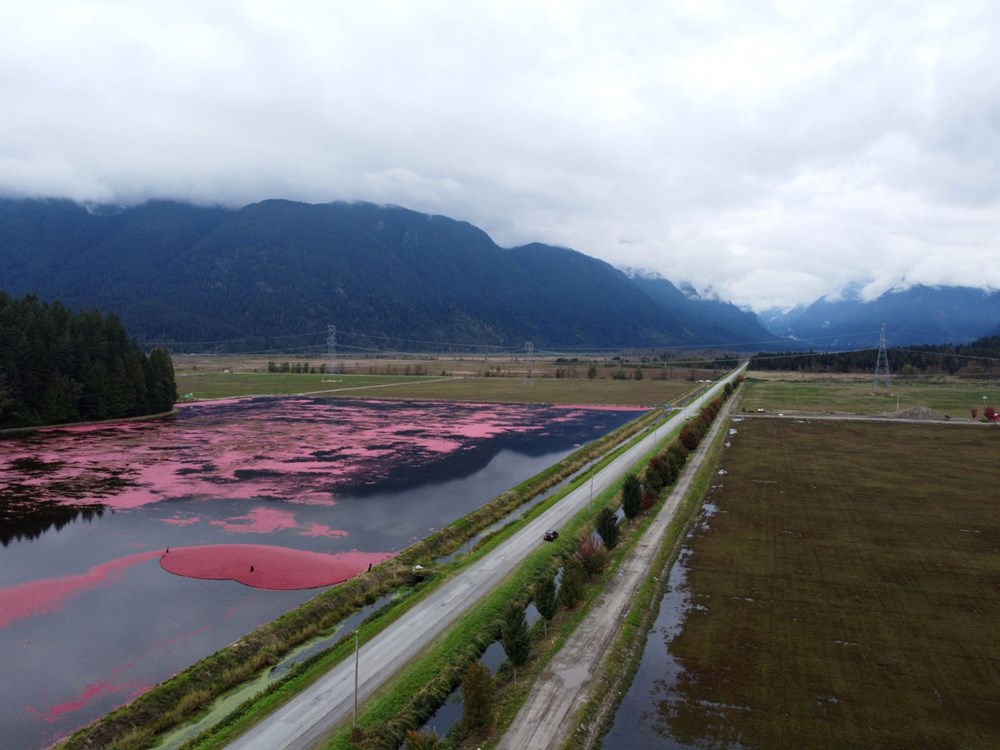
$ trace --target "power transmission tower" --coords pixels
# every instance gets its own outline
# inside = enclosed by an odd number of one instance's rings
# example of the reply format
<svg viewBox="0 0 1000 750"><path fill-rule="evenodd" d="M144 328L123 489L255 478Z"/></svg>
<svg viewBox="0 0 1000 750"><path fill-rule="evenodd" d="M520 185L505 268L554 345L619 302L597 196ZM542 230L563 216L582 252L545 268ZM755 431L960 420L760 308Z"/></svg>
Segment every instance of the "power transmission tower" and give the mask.
<svg viewBox="0 0 1000 750"><path fill-rule="evenodd" d="M880 377L881 376L885 384L887 392L891 395L892 391L891 376L889 368L886 345L886 325L883 323L881 327L880 346L878 353L872 388L872 393L876 394Z"/></svg>
<svg viewBox="0 0 1000 750"><path fill-rule="evenodd" d="M532 341L526 341L525 346L527 361L527 369L524 384L529 386L533 383L532 379L533 357L534 346Z"/></svg>
<svg viewBox="0 0 1000 750"><path fill-rule="evenodd" d="M327 339L328 355L327 353L328 361L327 367L328 373L332 374L337 371L336 344L336 327L333 325L328 325Z"/></svg>

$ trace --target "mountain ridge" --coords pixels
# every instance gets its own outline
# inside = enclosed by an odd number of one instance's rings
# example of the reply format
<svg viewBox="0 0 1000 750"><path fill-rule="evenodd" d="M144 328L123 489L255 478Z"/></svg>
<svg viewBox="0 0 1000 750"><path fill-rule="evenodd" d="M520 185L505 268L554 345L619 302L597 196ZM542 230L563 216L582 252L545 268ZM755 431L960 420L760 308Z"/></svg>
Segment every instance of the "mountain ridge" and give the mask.
<svg viewBox="0 0 1000 750"><path fill-rule="evenodd" d="M234 209L155 201L110 211L63 201L0 200L0 288L12 294L35 294L74 307L115 311L139 340L176 345L200 343L221 348L291 348L302 333L326 330L328 325L362 336L394 337L457 346L523 348L528 340L541 347L599 348L740 345L745 332L704 314L688 316L697 326L685 325L684 316L645 292L620 270L574 250L536 243L501 249L480 229L469 223L398 207L361 203L310 204L274 199ZM753 341L770 336L758 324Z"/></svg>
<svg viewBox="0 0 1000 750"><path fill-rule="evenodd" d="M329 324L357 336L359 351L379 348L364 337L408 339L431 346L523 349L527 341L547 348L726 348L739 351L862 348L877 343L880 325L886 323L891 345L961 343L1000 332L1000 292L964 287L913 286L864 302L852 287L840 298L826 297L790 310L755 315L727 302L703 298L655 273L618 268L572 249L536 243L504 249L471 223L399 207L360 202L310 204L276 198L235 208L156 200L130 207L82 205L61 199L0 199L0 289L14 295L32 294L76 308L115 311L137 339L178 349L293 349L304 345L304 333L322 334Z"/></svg>
<svg viewBox="0 0 1000 750"><path fill-rule="evenodd" d="M775 336L787 336L803 344L829 349L855 348L878 343L880 326L885 323L890 344L896 346L924 344L965 343L1000 332L1000 291L984 288L944 286L916 285L903 289L890 290L871 300L865 302L855 291L838 298L823 297L807 306L799 307L785 313L763 318L762 322Z"/></svg>

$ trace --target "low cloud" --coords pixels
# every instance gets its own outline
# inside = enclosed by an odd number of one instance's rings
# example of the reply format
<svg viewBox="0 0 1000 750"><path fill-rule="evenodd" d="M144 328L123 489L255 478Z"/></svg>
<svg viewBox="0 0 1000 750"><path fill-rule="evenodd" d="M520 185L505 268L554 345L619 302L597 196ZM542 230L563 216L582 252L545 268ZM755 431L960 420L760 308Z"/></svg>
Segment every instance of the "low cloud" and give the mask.
<svg viewBox="0 0 1000 750"><path fill-rule="evenodd" d="M10 9L0 37L0 194L122 204L162 197L235 206L275 196L304 201L363 200L396 204L474 222L505 246L537 241L566 245L621 266L644 267L756 309L808 301L856 283L870 294L911 282L1000 286L1000 166L1000 68L990 63L1000 20L989 2L917 3L883 6L836 2L791 6L765 2L718 6L699 3L401 3L145 3L41 1Z"/></svg>

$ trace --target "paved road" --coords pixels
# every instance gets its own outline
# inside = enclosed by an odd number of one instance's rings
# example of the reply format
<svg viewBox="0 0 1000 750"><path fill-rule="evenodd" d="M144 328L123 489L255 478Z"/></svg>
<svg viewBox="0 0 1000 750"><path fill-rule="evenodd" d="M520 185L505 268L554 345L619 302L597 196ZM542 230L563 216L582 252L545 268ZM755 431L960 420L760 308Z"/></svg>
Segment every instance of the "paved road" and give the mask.
<svg viewBox="0 0 1000 750"><path fill-rule="evenodd" d="M712 398L725 386L720 380L689 405L672 414L665 425L650 433L554 506L548 509L488 555L440 587L403 617L360 647L359 662L358 700L362 702L487 594L513 569L542 543L542 535L547 528L558 528L618 479L673 426L697 414L703 402ZM354 662L348 660L333 668L310 687L230 744L230 748L242 750L310 750L337 726L351 717L354 705Z"/></svg>

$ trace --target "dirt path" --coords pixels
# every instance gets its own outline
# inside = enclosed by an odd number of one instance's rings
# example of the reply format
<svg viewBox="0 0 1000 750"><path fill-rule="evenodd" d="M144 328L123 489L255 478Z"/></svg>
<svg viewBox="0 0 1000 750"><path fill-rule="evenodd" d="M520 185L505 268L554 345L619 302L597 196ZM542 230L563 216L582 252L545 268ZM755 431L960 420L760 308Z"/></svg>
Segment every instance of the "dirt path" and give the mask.
<svg viewBox="0 0 1000 750"><path fill-rule="evenodd" d="M632 552L627 556L613 579L591 611L553 660L498 745L498 750L526 750L559 747L565 743L572 728L575 709L586 701L592 691L607 689L607 683L601 680L596 670L619 631L621 622L628 612L636 591L652 572L651 567L667 530L718 432L727 422L730 400L720 413L683 472L654 520Z"/></svg>

